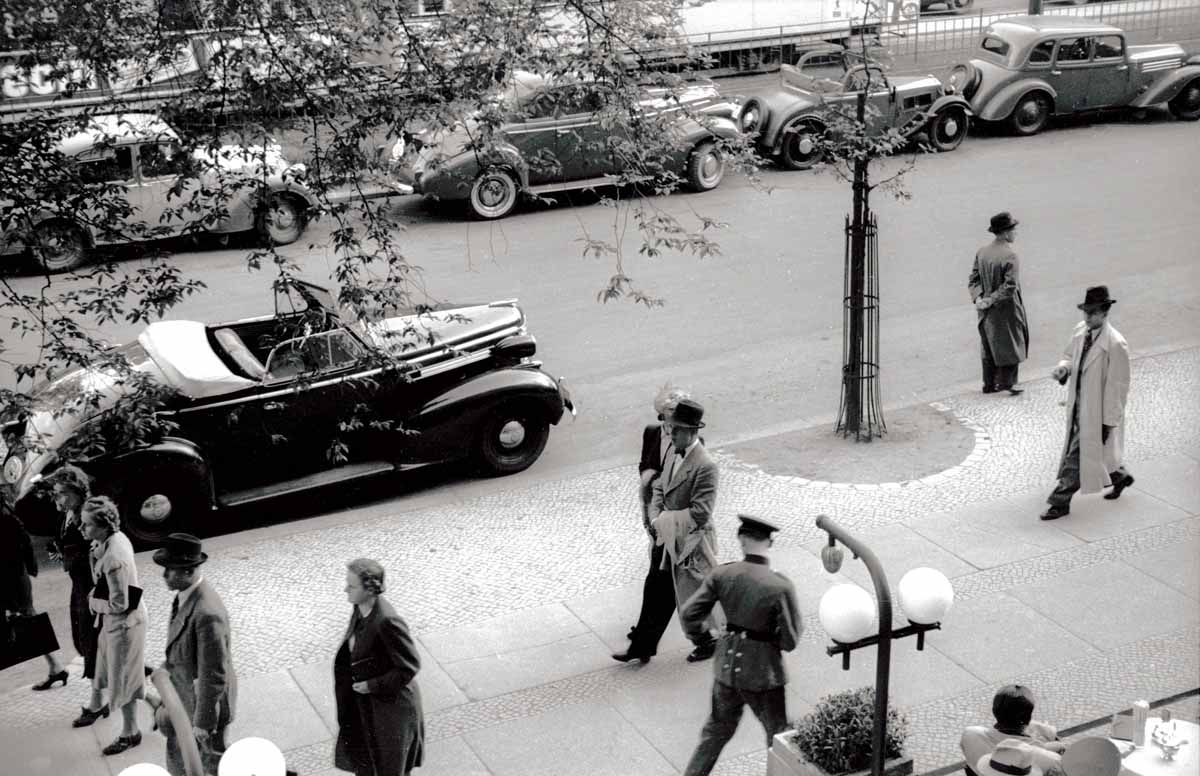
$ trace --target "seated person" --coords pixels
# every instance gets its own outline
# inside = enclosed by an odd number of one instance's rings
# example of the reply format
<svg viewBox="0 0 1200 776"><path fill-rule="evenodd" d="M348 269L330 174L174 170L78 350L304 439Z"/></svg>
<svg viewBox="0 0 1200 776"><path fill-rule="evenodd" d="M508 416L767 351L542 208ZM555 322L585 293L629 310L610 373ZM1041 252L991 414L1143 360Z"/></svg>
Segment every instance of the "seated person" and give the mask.
<svg viewBox="0 0 1200 776"><path fill-rule="evenodd" d="M1031 720L1035 704L1034 696L1029 688L1021 685L1010 685L1001 688L994 697L992 709L995 720L994 726L969 726L963 732L960 743L967 766L966 771L969 776L973 775L972 766L1005 739L1017 739L1031 745L1034 751L1034 763L1044 771L1059 765L1065 745L1059 741L1056 729L1049 724Z"/></svg>

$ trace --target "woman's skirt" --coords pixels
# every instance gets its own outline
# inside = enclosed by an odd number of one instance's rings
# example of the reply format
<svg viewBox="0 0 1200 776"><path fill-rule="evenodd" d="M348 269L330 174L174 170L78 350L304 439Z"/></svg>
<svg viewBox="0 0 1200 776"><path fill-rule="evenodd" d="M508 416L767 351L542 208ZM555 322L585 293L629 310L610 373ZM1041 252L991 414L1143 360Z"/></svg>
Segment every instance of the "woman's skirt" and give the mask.
<svg viewBox="0 0 1200 776"><path fill-rule="evenodd" d="M123 615L104 615L101 620L93 688L100 690L108 689L109 693L109 707L113 712L131 701L145 697L144 687L145 683L144 664L146 620L144 611L140 607L136 611Z"/></svg>

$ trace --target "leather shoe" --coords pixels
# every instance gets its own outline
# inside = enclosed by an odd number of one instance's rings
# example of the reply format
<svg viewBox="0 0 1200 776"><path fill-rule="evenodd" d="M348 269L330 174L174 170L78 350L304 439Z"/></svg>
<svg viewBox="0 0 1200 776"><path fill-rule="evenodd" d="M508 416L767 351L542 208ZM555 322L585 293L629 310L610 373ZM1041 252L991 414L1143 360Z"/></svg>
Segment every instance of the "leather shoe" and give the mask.
<svg viewBox="0 0 1200 776"><path fill-rule="evenodd" d="M115 755L137 746L142 742L142 737L140 731L131 736L120 736L111 743L102 749L102 753L107 756Z"/></svg>
<svg viewBox="0 0 1200 776"><path fill-rule="evenodd" d="M49 674L45 680L36 684L30 688L34 691L45 691L51 689L56 683L60 682L64 688L69 676L68 671L64 669L57 673Z"/></svg>
<svg viewBox="0 0 1200 776"><path fill-rule="evenodd" d="M986 386L982 388L982 394L988 394L995 393L997 389L992 386Z"/></svg>
<svg viewBox="0 0 1200 776"><path fill-rule="evenodd" d="M1054 520L1065 516L1069 514L1069 508L1061 506L1051 506L1040 515L1040 519L1044 521Z"/></svg>
<svg viewBox="0 0 1200 776"><path fill-rule="evenodd" d="M1102 497L1107 500L1115 500L1119 498L1124 489L1134 484L1134 477L1131 475L1127 475L1119 482L1113 483L1111 492Z"/></svg>
<svg viewBox="0 0 1200 776"><path fill-rule="evenodd" d="M72 722L72 728L80 728L90 726L97 720L101 718L107 718L109 715L109 706L106 705L97 710L93 711L85 707L81 707L81 715Z"/></svg>
<svg viewBox="0 0 1200 776"><path fill-rule="evenodd" d="M712 657L715 652L717 644L716 639L696 646L694 650L687 656L686 660L691 663L704 661Z"/></svg>
<svg viewBox="0 0 1200 776"><path fill-rule="evenodd" d="M1019 395L1023 393L1025 389L1018 385L1014 384L1005 388L1012 395Z"/></svg>
<svg viewBox="0 0 1200 776"><path fill-rule="evenodd" d="M626 652L612 654L613 659L623 663L637 660L644 664L650 662L651 656L649 655L635 653L631 650L627 650Z"/></svg>

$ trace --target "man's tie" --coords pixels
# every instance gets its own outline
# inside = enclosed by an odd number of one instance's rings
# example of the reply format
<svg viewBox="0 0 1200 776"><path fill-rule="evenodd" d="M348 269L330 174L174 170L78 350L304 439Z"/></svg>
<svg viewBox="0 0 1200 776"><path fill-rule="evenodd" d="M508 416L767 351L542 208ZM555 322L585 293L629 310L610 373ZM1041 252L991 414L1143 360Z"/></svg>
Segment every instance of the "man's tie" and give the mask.
<svg viewBox="0 0 1200 776"><path fill-rule="evenodd" d="M1095 332L1093 330L1089 329L1082 348L1079 363L1079 368L1082 369L1083 365L1090 350L1093 344L1093 336Z"/></svg>
<svg viewBox="0 0 1200 776"><path fill-rule="evenodd" d="M179 599L177 594L173 599L170 611L170 616L169 623L173 621L178 613L179 607Z"/></svg>

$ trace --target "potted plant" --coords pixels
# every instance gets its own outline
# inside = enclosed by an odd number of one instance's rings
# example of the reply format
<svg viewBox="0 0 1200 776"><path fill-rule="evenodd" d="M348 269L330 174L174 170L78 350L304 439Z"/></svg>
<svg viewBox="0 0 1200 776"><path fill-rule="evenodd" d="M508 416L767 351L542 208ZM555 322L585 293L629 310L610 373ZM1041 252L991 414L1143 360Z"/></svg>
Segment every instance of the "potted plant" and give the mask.
<svg viewBox="0 0 1200 776"><path fill-rule="evenodd" d="M768 757L767 776L862 776L869 773L872 750L875 690L872 686L823 697L812 712L796 723L794 729L776 735ZM884 772L886 776L908 776L913 770L912 759L903 755L902 745L907 733L907 720L897 710L889 709L887 716Z"/></svg>

